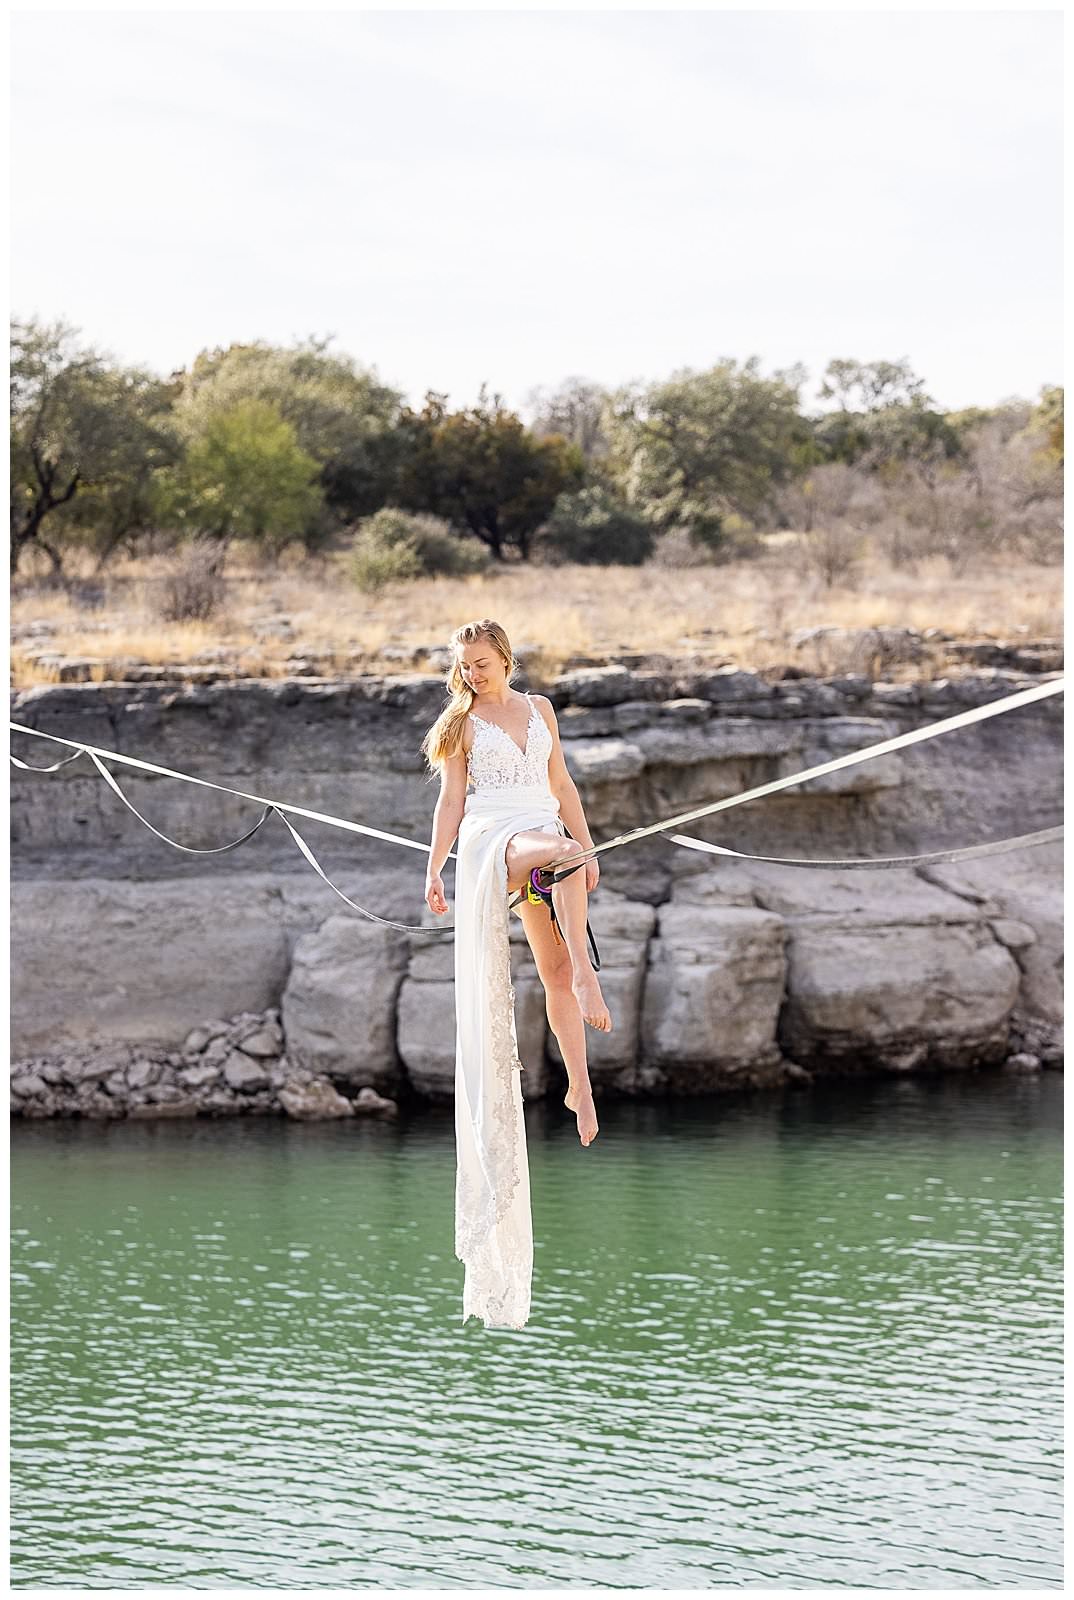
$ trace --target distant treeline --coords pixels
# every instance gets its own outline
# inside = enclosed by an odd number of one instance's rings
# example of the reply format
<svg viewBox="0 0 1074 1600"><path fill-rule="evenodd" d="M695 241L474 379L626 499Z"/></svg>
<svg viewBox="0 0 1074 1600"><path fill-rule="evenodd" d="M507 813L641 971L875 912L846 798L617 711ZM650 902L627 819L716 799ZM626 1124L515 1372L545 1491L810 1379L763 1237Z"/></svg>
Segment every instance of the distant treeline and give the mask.
<svg viewBox="0 0 1074 1600"><path fill-rule="evenodd" d="M447 395L429 392L419 412L374 374L315 338L287 349L256 342L208 351L168 378L117 364L77 342L76 329L32 320L13 323L11 358L11 569L37 550L61 573L66 552L89 549L103 565L115 555L196 543L217 570L233 540L253 541L269 555L296 541L310 551L366 542L355 576L400 575L453 547L458 571L512 559L642 563L669 540L711 561L749 553L764 531L790 527L816 540L822 567L837 567L866 533L897 563L939 550L959 562L998 552L1049 562L1060 557L1064 391L1045 387L1036 399L954 412L939 411L905 361L831 360L815 398L828 408L809 415L800 398L809 374L800 365L763 377L757 356L612 389L579 378L531 396L534 419L528 426L483 386L476 406L452 410Z"/></svg>

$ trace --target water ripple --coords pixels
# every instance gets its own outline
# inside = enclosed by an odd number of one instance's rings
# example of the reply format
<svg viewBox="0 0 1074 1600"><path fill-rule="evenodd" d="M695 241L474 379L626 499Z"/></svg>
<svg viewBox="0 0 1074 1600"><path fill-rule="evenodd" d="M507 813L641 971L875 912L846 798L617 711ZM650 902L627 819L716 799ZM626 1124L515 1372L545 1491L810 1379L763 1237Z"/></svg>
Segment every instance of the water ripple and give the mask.
<svg viewBox="0 0 1074 1600"><path fill-rule="evenodd" d="M1061 1081L1051 1073L1032 1083L1000 1077L822 1086L810 1092L661 1106L605 1105L599 1144L585 1153L558 1108L527 1107L536 1246L532 1321L521 1333L460 1324L461 1268L452 1255L454 1152L450 1112L427 1113L404 1126L285 1125L261 1120L166 1125L33 1124L16 1128L12 1146L12 1575L16 1587L719 1587L1058 1587L1061 1583Z"/></svg>

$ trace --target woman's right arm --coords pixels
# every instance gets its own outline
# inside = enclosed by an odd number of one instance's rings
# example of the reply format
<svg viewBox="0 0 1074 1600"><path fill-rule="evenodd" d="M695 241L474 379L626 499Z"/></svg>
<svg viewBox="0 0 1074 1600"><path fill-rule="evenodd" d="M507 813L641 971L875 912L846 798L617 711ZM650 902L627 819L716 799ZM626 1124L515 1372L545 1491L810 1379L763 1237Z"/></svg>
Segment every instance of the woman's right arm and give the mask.
<svg viewBox="0 0 1074 1600"><path fill-rule="evenodd" d="M426 900L435 915L445 915L447 907L441 875L441 871L459 831L465 808L467 774L465 754L460 753L446 760L441 771L441 789L434 811L431 840L426 877Z"/></svg>

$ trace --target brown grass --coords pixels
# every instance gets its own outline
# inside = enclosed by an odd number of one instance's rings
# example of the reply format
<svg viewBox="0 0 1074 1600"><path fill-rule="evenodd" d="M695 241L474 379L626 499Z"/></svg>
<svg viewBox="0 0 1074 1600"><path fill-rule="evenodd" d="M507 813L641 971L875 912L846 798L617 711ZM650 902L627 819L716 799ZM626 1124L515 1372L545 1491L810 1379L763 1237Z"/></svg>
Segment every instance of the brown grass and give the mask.
<svg viewBox="0 0 1074 1600"><path fill-rule="evenodd" d="M151 558L117 564L92 595L75 583L66 591L23 580L12 596L13 672L16 686L55 680L55 667L29 658L40 651L101 659L93 678L121 677L123 657L149 664L190 665L214 650L229 650L234 668L247 676L284 676L289 658L307 655L325 674L406 670L406 658L383 651L445 644L461 622L491 615L503 624L514 645L540 648L531 668L538 677L554 676L572 656L604 657L641 650L727 661L758 670L788 661L817 665L789 642L795 630L824 624L854 629L884 625L940 629L959 638L1032 639L1061 635L1062 578L1058 568L1007 564L954 575L944 557L923 562L912 572L866 561L851 586L825 589L817 577L796 568L793 545L782 535L760 559L721 566L620 568L509 565L493 575L418 580L366 596L347 580L342 554L271 568L237 558L229 569L226 614L203 623L157 621L157 598L167 563ZM283 616L293 625L289 638L273 637L271 624ZM51 634L26 634L32 620L50 624Z"/></svg>

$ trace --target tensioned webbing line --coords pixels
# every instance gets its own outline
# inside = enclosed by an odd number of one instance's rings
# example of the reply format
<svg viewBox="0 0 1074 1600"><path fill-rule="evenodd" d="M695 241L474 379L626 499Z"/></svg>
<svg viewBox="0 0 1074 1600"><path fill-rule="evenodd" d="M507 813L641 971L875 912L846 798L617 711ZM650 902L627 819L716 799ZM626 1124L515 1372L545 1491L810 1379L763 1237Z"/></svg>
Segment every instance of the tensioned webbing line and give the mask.
<svg viewBox="0 0 1074 1600"><path fill-rule="evenodd" d="M936 851L917 855L875 858L790 858L748 854L687 836L673 835L670 842L741 860L767 862L793 866L832 869L886 869L952 862L1005 853L1014 849L1031 847L1055 841L1063 837L1064 827L1060 824L1023 835L992 841L977 845Z"/></svg>
<svg viewBox="0 0 1074 1600"><path fill-rule="evenodd" d="M351 831L364 833L428 852L429 846L407 838L312 810L270 800L100 748L59 738L11 721L9 725L13 729L76 747L72 754L47 767L39 767L22 761L9 752L10 761L23 771L53 773L83 755L88 755L98 771L125 806L157 837L174 848L191 855L216 855L235 849L257 833L269 816L274 815L285 825L304 856L328 887L351 908L374 922L406 932L440 934L450 929L403 924L368 911L347 895L328 877L309 845L284 813L289 811ZM220 846L204 848L185 845L160 831L133 804L102 760L101 756L162 776L170 777L259 802L264 809L256 824L238 838Z"/></svg>
<svg viewBox="0 0 1074 1600"><path fill-rule="evenodd" d="M71 747L74 753L48 767L37 768L8 753L11 762L22 770L52 773L85 753L126 807L158 837L175 848L194 855L220 854L238 847L257 832L270 815L276 814L288 829L303 855L329 888L356 911L373 921L407 932L438 934L451 929L399 923L367 911L330 881L310 847L284 813L288 813L428 852L426 843L307 808L273 800L78 741L62 738L11 720L10 729ZM262 804L262 815L254 826L231 843L206 849L186 846L159 831L132 804L101 757L159 776L170 777ZM599 845L574 853L544 875L552 883L578 870L586 860L612 848L783 789L1064 691L1065 681L1058 678L795 773L651 825L629 831ZM684 835L673 836L670 842L743 860L758 860L798 866L876 868L904 866L963 859L1041 844L1062 836L1061 826L1009 839L917 856L883 858L876 860L823 860L746 855Z"/></svg>
<svg viewBox="0 0 1074 1600"><path fill-rule="evenodd" d="M547 868L541 874L543 884L551 884L579 869L587 859L609 849L747 802L932 737L977 722L1064 691L1066 681L1060 677L866 747L802 771L747 790L652 825L628 831L603 844L564 857L557 869ZM974 846L907 857L880 858L874 861L856 860L788 858L741 854L687 835L673 835L670 842L717 854L729 854L739 859L828 868L891 868L991 855L1048 842L1063 835L1062 824L1054 828Z"/></svg>

